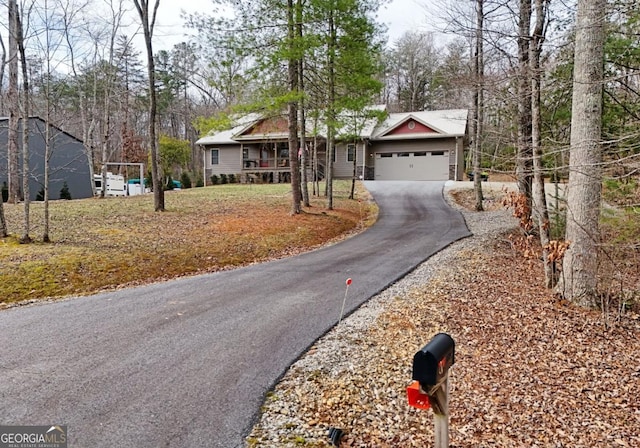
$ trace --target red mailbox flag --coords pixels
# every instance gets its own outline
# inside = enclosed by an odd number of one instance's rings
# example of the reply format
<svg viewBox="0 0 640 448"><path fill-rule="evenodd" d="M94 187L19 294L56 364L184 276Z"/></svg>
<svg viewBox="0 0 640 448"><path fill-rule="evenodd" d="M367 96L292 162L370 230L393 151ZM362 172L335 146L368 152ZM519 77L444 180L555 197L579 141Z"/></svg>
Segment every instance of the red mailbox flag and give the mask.
<svg viewBox="0 0 640 448"><path fill-rule="evenodd" d="M407 388L407 393L408 401L409 405L418 409L425 409L425 410L430 408L430 403L428 395L424 394L420 392L420 386L418 381L413 381Z"/></svg>

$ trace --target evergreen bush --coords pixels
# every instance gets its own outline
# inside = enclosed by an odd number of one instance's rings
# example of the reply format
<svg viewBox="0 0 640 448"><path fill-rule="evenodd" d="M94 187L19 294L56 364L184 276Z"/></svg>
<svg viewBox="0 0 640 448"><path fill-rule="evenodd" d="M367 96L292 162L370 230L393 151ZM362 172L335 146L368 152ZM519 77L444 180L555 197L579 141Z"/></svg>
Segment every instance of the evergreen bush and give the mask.
<svg viewBox="0 0 640 448"><path fill-rule="evenodd" d="M72 199L67 182L65 180L59 194L60 199L66 200L70 200Z"/></svg>
<svg viewBox="0 0 640 448"><path fill-rule="evenodd" d="M183 171L181 175L181 180L182 188L184 189L191 188L192 186L191 178L190 178L189 174L185 171Z"/></svg>

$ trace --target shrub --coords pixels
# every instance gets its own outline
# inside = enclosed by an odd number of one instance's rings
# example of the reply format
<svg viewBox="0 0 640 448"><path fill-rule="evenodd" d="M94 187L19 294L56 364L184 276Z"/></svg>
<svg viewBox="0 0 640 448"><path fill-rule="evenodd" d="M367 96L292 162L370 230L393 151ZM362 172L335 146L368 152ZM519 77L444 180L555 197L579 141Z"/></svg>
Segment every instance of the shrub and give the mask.
<svg viewBox="0 0 640 448"><path fill-rule="evenodd" d="M60 199L65 200L71 200L72 198L66 181L65 180L59 194Z"/></svg>
<svg viewBox="0 0 640 448"><path fill-rule="evenodd" d="M227 184L228 182L228 178L227 174L221 174L220 177L220 183L223 184Z"/></svg>
<svg viewBox="0 0 640 448"><path fill-rule="evenodd" d="M220 180L218 176L214 174L210 178L212 186L213 185L218 185L220 182Z"/></svg>
<svg viewBox="0 0 640 448"><path fill-rule="evenodd" d="M35 200L36 201L44 201L44 187L41 187L41 188L36 195Z"/></svg>
<svg viewBox="0 0 640 448"><path fill-rule="evenodd" d="M204 181L201 173L198 173L198 174L195 186L196 188L203 187L204 185Z"/></svg>
<svg viewBox="0 0 640 448"><path fill-rule="evenodd" d="M236 176L233 174L229 174L228 177L228 182L232 184L235 183L236 183Z"/></svg>
<svg viewBox="0 0 640 448"><path fill-rule="evenodd" d="M8 191L8 186L6 181L4 181L2 185L1 191L2 201L7 203L9 194Z"/></svg>
<svg viewBox="0 0 640 448"><path fill-rule="evenodd" d="M183 171L181 175L181 180L182 188L187 189L187 188L191 188L192 186L191 178L187 172Z"/></svg>

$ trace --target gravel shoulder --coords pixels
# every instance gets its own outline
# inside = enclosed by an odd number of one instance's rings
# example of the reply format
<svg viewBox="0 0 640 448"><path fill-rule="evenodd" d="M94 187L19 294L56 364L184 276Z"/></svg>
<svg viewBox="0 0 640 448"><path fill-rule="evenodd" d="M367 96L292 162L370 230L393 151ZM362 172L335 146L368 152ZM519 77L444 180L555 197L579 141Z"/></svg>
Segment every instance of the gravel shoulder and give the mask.
<svg viewBox="0 0 640 448"><path fill-rule="evenodd" d="M518 226L510 212L494 206L482 214L461 209L473 236L454 243L417 267L414 271L367 302L318 341L289 370L266 397L260 416L246 441L248 447L330 447L329 428L344 430L341 447L425 447L433 444L432 412L412 409L406 403L405 389L411 379L411 361L414 353L440 331L447 332L457 341L456 364L451 371L451 405L450 430L452 447L516 446L543 447L640 446L640 409L637 403L640 387L640 318L633 314L620 316L615 322L599 313L577 309L559 301L541 286L540 268L517 255L506 234ZM496 194L487 199L497 205Z"/></svg>

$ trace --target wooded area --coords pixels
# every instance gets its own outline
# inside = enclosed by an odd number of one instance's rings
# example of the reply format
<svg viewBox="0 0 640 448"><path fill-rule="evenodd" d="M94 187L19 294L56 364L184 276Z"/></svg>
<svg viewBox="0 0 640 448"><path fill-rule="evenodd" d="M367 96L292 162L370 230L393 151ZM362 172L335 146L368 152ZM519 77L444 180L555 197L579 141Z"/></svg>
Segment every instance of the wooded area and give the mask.
<svg viewBox="0 0 640 448"><path fill-rule="evenodd" d="M164 210L162 186L172 175L202 180L202 153L193 142L204 132L226 125L229 116L246 111L289 112L289 147L306 147L300 132L307 120L327 122L327 208L332 209L331 152L343 111L360 111L370 104L387 104L389 112L468 107L471 111L467 170L474 174L478 209L482 209L481 172L487 170L514 175L523 198L515 199L523 224L524 238L540 238L546 286L587 307L601 304L603 291L630 291L637 296L638 286L618 276L615 285L598 282L605 259L622 269L609 250L605 255L599 225L602 181L611 189L637 191L639 168L640 69L639 13L634 0L583 1L521 0L516 4L489 0L424 2L429 8L435 5L447 27L438 34L409 30L394 42L385 42L385 31L374 18L381 4L376 0L281 1L271 0L212 1L211 13L184 16L184 23L197 36L170 49L153 52L155 16L163 1L93 0L8 0L4 8L0 78L2 115L9 116L9 136L5 151L7 164L0 167L0 174L6 174L8 201L25 203L23 229L7 229L0 200L0 235L19 231L23 242L30 241L28 163L28 126L18 135L18 121L34 114L83 140L90 171L106 173L106 162L142 162L151 168L155 211ZM298 168L297 151L289 151L292 186L292 214L309 203L306 173ZM569 200L555 209L546 203L545 180L568 182ZM135 19L146 38L144 51L136 47L128 23ZM163 140L173 148L190 148L189 154L163 158ZM622 216L638 216L638 196L623 206ZM634 261L638 258L637 241L620 242ZM45 169L44 202L49 202ZM42 240L49 240L47 223ZM558 268L564 254L564 271Z"/></svg>

